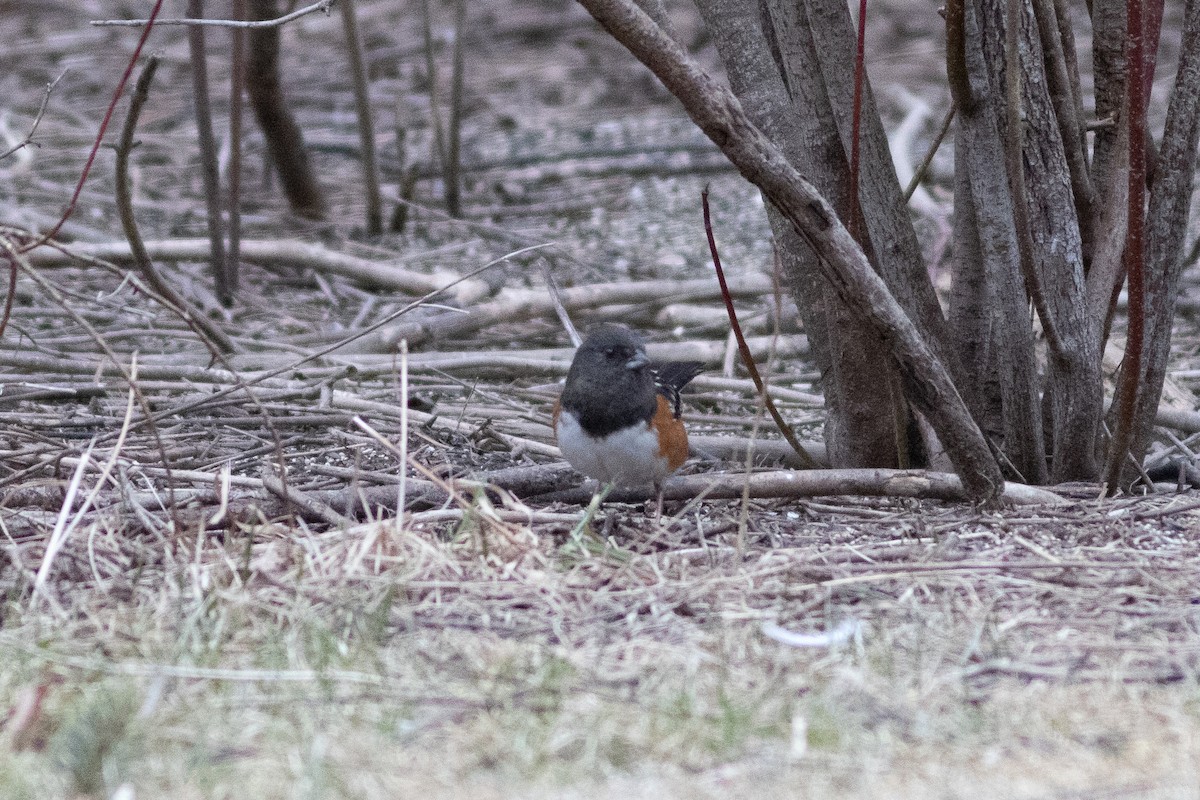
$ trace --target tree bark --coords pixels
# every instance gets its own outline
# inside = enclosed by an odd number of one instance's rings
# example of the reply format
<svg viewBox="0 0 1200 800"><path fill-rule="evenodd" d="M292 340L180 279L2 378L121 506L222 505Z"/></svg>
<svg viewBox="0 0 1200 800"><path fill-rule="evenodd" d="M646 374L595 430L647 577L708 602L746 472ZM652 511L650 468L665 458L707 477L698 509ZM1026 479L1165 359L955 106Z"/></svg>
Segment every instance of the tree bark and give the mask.
<svg viewBox="0 0 1200 800"><path fill-rule="evenodd" d="M1016 70L1020 88L1016 98L1003 94L1006 113L996 115L1002 141L1020 149L1015 176L1010 169L1009 181L1018 213L1018 244L1029 250L1025 282L1043 323L1048 345L1045 390L1049 399L1048 423L1052 431L1050 481L1093 480L1099 475L1099 424L1104 404L1098 336L1088 318L1081 234L1063 142L1048 91L1043 59L1031 56L1043 52L1031 7L1017 3L1017 19L1008 20L1006 0L978 0L967 7L975 11L992 86L1004 86L1010 69ZM1008 25L1016 25L1017 51L1026 55L1010 65L1004 43ZM1017 99L1018 110L1008 105Z"/></svg>
<svg viewBox="0 0 1200 800"><path fill-rule="evenodd" d="M1074 55L1073 34L1068 21L1061 25L1053 0L1033 0L1033 8L1037 22L1049 92L1064 149L1071 180L1072 193L1075 201L1076 215L1081 227L1082 248L1085 274L1092 254L1094 190L1091 183L1087 153L1086 132L1078 83L1077 68Z"/></svg>
<svg viewBox="0 0 1200 800"><path fill-rule="evenodd" d="M859 198L870 246L871 260L897 299L939 357L948 361L948 331L944 315L930 279L902 189L897 180L886 133L874 102L869 80L864 76L860 130L861 160ZM806 0L807 17L805 34L812 47L820 73L811 78L823 84L847 161L851 150L854 62L845 55L856 51L856 32L845 0ZM799 9L799 5L789 0L772 0L772 8ZM803 79L809 73L796 71L806 65L798 65L790 73Z"/></svg>
<svg viewBox="0 0 1200 800"><path fill-rule="evenodd" d="M1003 452L1018 473L1031 483L1044 483L1047 477L1040 385L1025 281L1022 274L1014 198L1005 170L1004 144L1000 126L1003 92L997 87L997 77L988 70L975 3L965 3L961 86L974 100L958 113L956 175L960 176L956 196L956 229L962 249L956 262L955 285L959 306L951 310L961 362L971 365L974 374L963 375L963 382L981 382L984 387L991 369L998 383ZM997 399L983 395L972 408L978 414L986 414ZM966 297L969 284L981 280L986 286L983 299ZM978 240L978 265L964 263L976 252L972 236ZM982 363L976 360L981 350L991 357ZM973 319L974 306L985 319ZM968 287L956 288L965 277ZM972 280L975 270L984 274Z"/></svg>

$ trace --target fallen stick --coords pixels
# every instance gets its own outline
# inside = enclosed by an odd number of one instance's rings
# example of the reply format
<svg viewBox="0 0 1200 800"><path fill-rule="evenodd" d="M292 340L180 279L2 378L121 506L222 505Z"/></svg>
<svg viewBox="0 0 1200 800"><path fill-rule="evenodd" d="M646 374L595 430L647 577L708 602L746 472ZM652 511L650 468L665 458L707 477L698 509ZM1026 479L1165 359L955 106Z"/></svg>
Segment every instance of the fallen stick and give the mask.
<svg viewBox="0 0 1200 800"><path fill-rule="evenodd" d="M1165 427L1176 429L1189 434L1200 433L1200 412L1160 407L1156 415L1155 424Z"/></svg>
<svg viewBox="0 0 1200 800"><path fill-rule="evenodd" d="M744 462L748 448L752 448L752 452L756 459L801 470L805 466L798 455L787 442L777 439L751 439L744 437L721 435L699 435L693 434L688 437L691 449L697 453L729 462ZM828 460L824 443L815 441L801 440L805 449L821 467L828 467Z"/></svg>
<svg viewBox="0 0 1200 800"><path fill-rule="evenodd" d="M400 410L396 404L367 400L351 393L335 389L329 396L329 407L367 416L380 416L386 418L399 418ZM406 412L413 424L465 435L481 430L482 426L473 420L469 424L435 414L421 412L410 408ZM559 457L558 448L549 444L489 429L486 435L513 451L523 451L549 457Z"/></svg>
<svg viewBox="0 0 1200 800"><path fill-rule="evenodd" d="M787 470L749 474L711 473L671 478L663 485L665 499L686 501L702 495L707 500L740 500L747 488L750 498L777 499L829 496L900 497L961 501L968 499L957 476L947 473L910 470L866 469L829 469L801 471ZM594 483L581 484L581 477L564 463L505 469L449 482L458 490L489 486L510 492L526 502L542 505L553 502L583 506L594 496ZM309 497L348 514L361 513L363 500L371 507L395 510L397 492L394 486L373 486L348 489L308 492ZM1065 505L1071 502L1045 489L1007 482L1001 500L1012 505ZM605 501L634 504L648 502L655 497L652 489L611 491ZM419 488L414 499L424 505L440 505L448 499L445 492L430 485ZM572 488L559 489L566 483Z"/></svg>
<svg viewBox="0 0 1200 800"><path fill-rule="evenodd" d="M542 348L523 350L494 350L481 347L474 350L430 350L410 353L410 362L412 370L435 370L448 371L465 370L499 372L515 376L530 375L563 374L568 369L574 351L570 348ZM691 360L716 365L721 363L727 348L724 341L693 340L689 341L652 343L646 347L652 361ZM326 357L329 362L355 367L365 376L394 370L395 357L387 352L340 348ZM801 358L809 354L808 338L802 334L775 339L774 354L782 358ZM702 375L696 379L702 389L741 391L752 385L748 380L720 378L714 375ZM277 364L286 363L286 358L270 353L242 356L237 363L248 369L274 368ZM824 403L819 395L789 389L779 397L807 404ZM766 355L771 349L773 336L749 337L748 342L753 353Z"/></svg>
<svg viewBox="0 0 1200 800"><path fill-rule="evenodd" d="M335 251L321 245L289 240L243 240L240 244L241 259L268 267L310 268L317 272L345 277L364 287L420 295L436 291L462 276L455 273L440 270L432 273L415 272L386 261L374 261ZM61 249L43 247L29 253L30 261L34 266L49 267L71 264L73 254L123 264L133 264L133 256L127 242L102 243L76 243ZM207 262L210 257L210 245L206 239L173 239L145 242L146 253L153 261L184 261ZM465 304L475 302L491 294L487 284L480 280L464 280L448 291L458 302Z"/></svg>
<svg viewBox="0 0 1200 800"><path fill-rule="evenodd" d="M583 479L566 463L550 464L508 468L454 481L456 488L494 486L519 496L543 494L558 490L565 485L577 486ZM328 505L338 512L353 516L363 516L366 512L381 508L394 512L398 495L396 483L377 485L351 485L342 488L307 492L309 497ZM439 507L449 501L449 494L431 481L407 477L407 507Z"/></svg>
<svg viewBox="0 0 1200 800"><path fill-rule="evenodd" d="M668 479L663 486L664 498L670 500L687 500L702 495L708 500L740 499L746 491L751 498L796 498L825 496L902 497L962 501L969 499L959 478L953 474L916 470L873 469L829 469L763 472L746 475L725 473L684 476ZM1005 481L1001 498L1002 502L1018 505L1040 504L1061 505L1070 502L1047 490ZM525 499L531 502L557 502L585 505L594 494L588 486ZM651 490L622 490L609 493L606 502L641 503L656 497Z"/></svg>
<svg viewBox="0 0 1200 800"><path fill-rule="evenodd" d="M263 472L261 476L262 484L269 492L293 507L295 512L303 519L314 522L324 522L334 527L347 527L355 521L344 516L308 492L303 492L285 483L275 474L274 470L268 467Z"/></svg>
<svg viewBox="0 0 1200 800"><path fill-rule="evenodd" d="M499 324L507 324L533 318L548 317L555 313L553 300L545 289L502 290L495 299L477 306L464 313L444 313L421 320L405 320L376 334L381 344L390 348L404 338L413 347L429 339L459 337ZM658 280L585 285L560 289L561 303L568 312L608 305L634 303L666 304L683 300L716 299L721 295L716 279ZM735 296L759 296L772 291L770 277L760 273L741 275L733 292Z"/></svg>

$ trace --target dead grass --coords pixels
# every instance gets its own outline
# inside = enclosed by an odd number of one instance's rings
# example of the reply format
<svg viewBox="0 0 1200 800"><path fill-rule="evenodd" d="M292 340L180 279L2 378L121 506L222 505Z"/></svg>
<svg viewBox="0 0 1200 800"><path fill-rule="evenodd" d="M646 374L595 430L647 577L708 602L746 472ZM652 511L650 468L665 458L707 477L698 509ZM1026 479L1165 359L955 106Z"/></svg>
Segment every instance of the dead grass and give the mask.
<svg viewBox="0 0 1200 800"><path fill-rule="evenodd" d="M143 796L384 797L416 792L452 798L471 785L485 796L671 796L851 794L864 797L1076 796L1107 788L1134 796L1183 797L1195 787L1200 721L1196 680L1196 544L1164 527L1195 524L1191 513L1136 521L1163 501L1140 501L1113 522L1111 504L1082 503L1060 516L964 516L959 508L860 501L774 531L768 522L786 515L761 511L740 556L735 533L701 538L692 520L665 533L668 540L646 546L646 518L617 509L609 553L587 556L572 548L564 526L534 526L528 550L507 560L483 553L481 531L378 531L378 548L354 574L344 571L371 526L317 535L271 525L201 539L93 527L68 543L59 557L64 567L106 553L96 576L59 574L48 587L59 612L31 596L27 576L6 586L0 692L15 707L23 694L44 686L45 705L29 726L4 732L27 748L0 750L0 794L51 797L130 784ZM762 634L763 621L816 632L848 617L862 622L859 635L840 646L796 650ZM706 523L728 519L733 508L711 505L700 513ZM914 531L914 521L956 532ZM22 557L36 562L36 543Z"/></svg>

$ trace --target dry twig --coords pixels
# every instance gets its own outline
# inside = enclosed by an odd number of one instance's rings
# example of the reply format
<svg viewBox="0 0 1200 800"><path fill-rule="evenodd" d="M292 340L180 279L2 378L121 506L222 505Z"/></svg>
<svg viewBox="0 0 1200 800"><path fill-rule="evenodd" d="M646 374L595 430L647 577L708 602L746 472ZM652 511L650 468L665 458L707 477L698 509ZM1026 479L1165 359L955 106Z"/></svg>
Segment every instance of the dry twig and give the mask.
<svg viewBox="0 0 1200 800"><path fill-rule="evenodd" d="M234 28L241 29L257 29L277 27L299 18L319 11L327 15L336 0L319 0L319 2L306 6L274 19L249 21L240 19L229 20L198 18L172 18L158 20L155 24L175 26L179 25ZM140 27L155 22L154 17L148 19L118 20L94 20L89 23L97 27Z"/></svg>

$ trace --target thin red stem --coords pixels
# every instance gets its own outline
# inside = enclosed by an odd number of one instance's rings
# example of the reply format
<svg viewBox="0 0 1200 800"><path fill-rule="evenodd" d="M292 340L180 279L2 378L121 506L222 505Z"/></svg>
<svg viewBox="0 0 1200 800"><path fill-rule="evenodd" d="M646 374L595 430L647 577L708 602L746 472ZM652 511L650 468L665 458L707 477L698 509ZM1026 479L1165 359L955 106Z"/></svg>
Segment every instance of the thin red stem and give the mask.
<svg viewBox="0 0 1200 800"><path fill-rule="evenodd" d="M705 231L712 259L730 324L735 337L742 360L768 412L783 436L800 458L806 468L816 468L816 463L796 438L791 428L784 420L766 389L739 322L720 259L711 222L711 214L708 199L709 191L707 185L702 191L702 206Z"/></svg>
<svg viewBox="0 0 1200 800"><path fill-rule="evenodd" d="M1128 73L1126 85L1129 160L1127 201L1128 225L1123 256L1126 273L1129 302L1127 339L1118 395L1118 406L1106 477L1109 491L1117 491L1121 473L1131 445L1135 409L1140 381L1144 339L1145 309L1145 255L1144 244L1146 176L1147 168L1145 143L1147 98L1148 94L1145 26L1143 0L1127 0L1127 21Z"/></svg>

